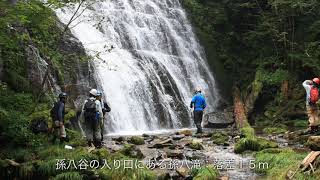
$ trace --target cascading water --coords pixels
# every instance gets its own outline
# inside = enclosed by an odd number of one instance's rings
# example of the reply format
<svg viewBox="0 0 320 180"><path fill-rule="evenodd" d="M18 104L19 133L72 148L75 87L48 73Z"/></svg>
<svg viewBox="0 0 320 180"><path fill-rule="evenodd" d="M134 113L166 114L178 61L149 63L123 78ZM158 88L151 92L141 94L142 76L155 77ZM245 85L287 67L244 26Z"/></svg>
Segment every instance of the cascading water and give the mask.
<svg viewBox="0 0 320 180"><path fill-rule="evenodd" d="M108 133L113 132L117 133L150 131L164 129L189 127L193 124L191 120L191 111L188 107L195 87L201 87L207 99L208 108L206 112L211 112L216 108L218 99L214 79L208 68L203 51L196 38L188 21L185 13L178 0L106 0L96 2L86 9L70 26L73 33L83 44L89 54L95 57L94 64L97 81L100 83L107 100L112 109L107 118L106 128ZM76 8L69 8L57 10L57 14L63 23L68 23Z"/></svg>

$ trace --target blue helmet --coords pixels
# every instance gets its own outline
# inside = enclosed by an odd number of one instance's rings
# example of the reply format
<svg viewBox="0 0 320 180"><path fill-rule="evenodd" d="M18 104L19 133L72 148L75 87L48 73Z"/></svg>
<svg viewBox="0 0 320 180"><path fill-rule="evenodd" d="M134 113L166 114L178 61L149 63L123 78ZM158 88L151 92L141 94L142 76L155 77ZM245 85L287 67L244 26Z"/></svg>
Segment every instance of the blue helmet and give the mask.
<svg viewBox="0 0 320 180"><path fill-rule="evenodd" d="M97 92L97 96L102 96L102 92L98 90Z"/></svg>

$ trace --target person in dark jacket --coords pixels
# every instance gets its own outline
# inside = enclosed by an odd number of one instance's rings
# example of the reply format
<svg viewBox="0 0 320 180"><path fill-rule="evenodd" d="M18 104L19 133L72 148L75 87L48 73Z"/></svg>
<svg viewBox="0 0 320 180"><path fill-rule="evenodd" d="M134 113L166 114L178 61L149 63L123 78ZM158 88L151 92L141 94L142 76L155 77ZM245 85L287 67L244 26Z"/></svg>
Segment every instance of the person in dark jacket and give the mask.
<svg viewBox="0 0 320 180"><path fill-rule="evenodd" d="M197 128L197 132L195 133L202 133L202 129L201 124L202 122L203 112L206 107L206 101L202 93L200 88L197 88L195 92L195 94L191 101L190 108L193 108L194 122Z"/></svg>
<svg viewBox="0 0 320 180"><path fill-rule="evenodd" d="M64 141L68 141L64 124L65 108L65 104L67 96L67 94L63 92L59 94L59 101L55 103L51 113L52 115L53 121L54 137L52 141L55 142L56 138L58 138L60 139L60 143L63 143Z"/></svg>

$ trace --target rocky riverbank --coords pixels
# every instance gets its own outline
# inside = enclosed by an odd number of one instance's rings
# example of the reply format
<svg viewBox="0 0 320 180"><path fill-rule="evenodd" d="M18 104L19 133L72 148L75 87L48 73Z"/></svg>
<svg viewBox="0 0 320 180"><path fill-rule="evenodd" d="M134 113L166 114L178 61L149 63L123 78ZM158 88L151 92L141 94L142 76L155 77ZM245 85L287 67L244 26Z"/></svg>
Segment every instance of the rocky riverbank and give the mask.
<svg viewBox="0 0 320 180"><path fill-rule="evenodd" d="M195 134L194 129L188 129L176 130L169 133L153 134L145 134L138 136L108 136L104 146L112 152L122 152L130 157L141 159L146 164L148 168L153 170L157 175L159 177L166 179L192 179L193 170L202 167L211 167L219 172L219 177L226 179L246 179L255 178L256 174L252 170L254 169L249 167L250 161L254 161L254 158L250 155L240 155L234 153L234 149L235 141L240 138L239 133L232 128L227 128L225 129L205 129L204 134Z"/></svg>

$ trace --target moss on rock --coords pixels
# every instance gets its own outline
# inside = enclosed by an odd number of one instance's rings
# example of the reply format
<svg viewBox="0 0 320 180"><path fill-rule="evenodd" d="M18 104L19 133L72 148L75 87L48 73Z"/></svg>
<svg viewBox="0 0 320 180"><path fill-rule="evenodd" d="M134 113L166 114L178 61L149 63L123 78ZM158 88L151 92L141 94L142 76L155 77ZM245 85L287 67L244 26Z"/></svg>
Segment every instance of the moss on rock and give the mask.
<svg viewBox="0 0 320 180"><path fill-rule="evenodd" d="M229 137L227 133L225 132L216 132L212 134L211 139L212 140L214 144L221 145L225 143L229 140Z"/></svg>
<svg viewBox="0 0 320 180"><path fill-rule="evenodd" d="M144 138L139 136L132 136L129 140L130 143L137 145L141 145L145 144Z"/></svg>
<svg viewBox="0 0 320 180"><path fill-rule="evenodd" d="M192 141L188 146L192 149L197 150L203 150L204 148L201 142L196 141Z"/></svg>
<svg viewBox="0 0 320 180"><path fill-rule="evenodd" d="M235 153L241 153L248 150L253 151L258 151L269 148L274 148L278 147L278 144L274 142L261 138L256 137L253 128L249 126L246 126L240 130L242 137L238 142L236 142L234 150Z"/></svg>

